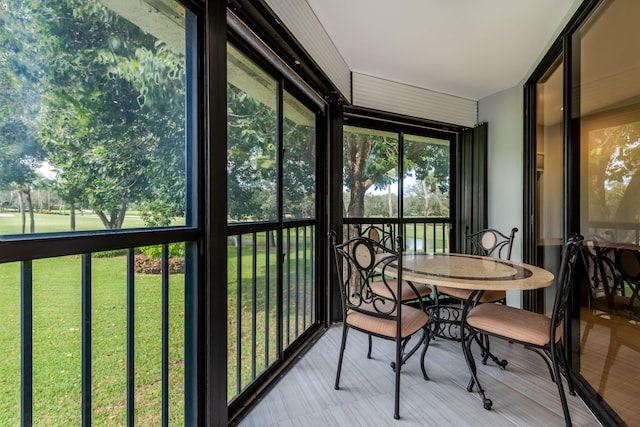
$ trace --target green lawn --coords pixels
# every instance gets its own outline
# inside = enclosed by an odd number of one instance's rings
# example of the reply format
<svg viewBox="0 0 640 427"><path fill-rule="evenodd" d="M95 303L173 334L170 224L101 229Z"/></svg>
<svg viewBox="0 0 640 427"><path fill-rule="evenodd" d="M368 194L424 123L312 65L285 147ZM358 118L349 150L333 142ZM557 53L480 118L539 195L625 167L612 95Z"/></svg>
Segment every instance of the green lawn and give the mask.
<svg viewBox="0 0 640 427"><path fill-rule="evenodd" d="M67 256L33 261L33 383L33 418L36 425L76 425L81 423L81 256ZM246 246L241 258L242 279L235 277L238 261L235 248L230 245L228 255L228 396L233 399L239 386L242 390L277 358L276 331L275 254L270 257L271 290L267 293L265 289L266 268L264 242L267 237L260 235L258 244L261 248L254 254ZM122 257L93 257L92 262L92 422L97 425L126 425L126 259ZM156 425L160 423L161 405L161 276L137 274L136 280L135 338L136 342L135 411L137 425ZM0 368L0 426L20 424L20 263L0 264L0 310L5 326L0 333L0 350L5 356ZM183 424L184 374L184 275L172 275L170 289L170 425ZM69 219L67 215L35 214L36 232L67 231ZM16 214L12 216L0 216L0 235L20 233L20 216ZM95 215L77 216L77 230L101 229L102 225ZM130 227L144 227L140 219L131 216L124 225ZM292 312L284 324L305 321L298 313ZM254 306L257 331L253 337ZM236 344L239 334L242 344L240 350ZM254 278L253 255L257 258ZM238 335L238 318L243 321ZM240 384L235 380L239 368ZM238 281L241 287L238 305Z"/></svg>
<svg viewBox="0 0 640 427"><path fill-rule="evenodd" d="M81 418L81 347L82 343L81 302L81 259L78 255L33 261L33 417L35 425L79 425ZM92 415L94 425L126 425L126 259L122 257L109 258L96 258L92 260ZM161 277L153 275L136 275L135 332L135 409L137 425L157 425L161 422ZM0 313L4 326L0 331L0 351L4 357L0 366L0 425L20 425L20 267L19 263L0 264ZM170 425L183 424L184 275L171 275L170 289Z"/></svg>
<svg viewBox="0 0 640 427"><path fill-rule="evenodd" d="M70 215L50 214L46 214L34 213L35 233L56 232L66 232L70 231ZM4 235L21 234L21 227L22 221L20 213L16 212L0 212L0 235ZM82 215L76 213L76 231L101 230L105 228L96 214L85 213ZM131 214L126 216L123 224L123 228L143 228L147 226L138 215ZM184 218L178 218L173 221L171 225L184 225ZM28 232L30 228L29 216L27 213L25 230Z"/></svg>

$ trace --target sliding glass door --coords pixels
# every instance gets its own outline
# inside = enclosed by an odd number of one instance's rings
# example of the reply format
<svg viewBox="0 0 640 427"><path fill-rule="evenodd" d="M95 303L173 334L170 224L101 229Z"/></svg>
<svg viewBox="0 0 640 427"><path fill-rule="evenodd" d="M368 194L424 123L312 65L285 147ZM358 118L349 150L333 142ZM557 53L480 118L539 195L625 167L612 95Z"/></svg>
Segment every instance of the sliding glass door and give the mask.
<svg viewBox="0 0 640 427"><path fill-rule="evenodd" d="M317 178L317 112L302 97L295 94L295 87L284 89L287 81L229 43L227 60L228 74L227 97L227 284L227 298L228 327L227 356L228 401L236 403L245 398L267 372L285 359L287 353L305 333L317 324L318 259Z"/></svg>
<svg viewBox="0 0 640 427"><path fill-rule="evenodd" d="M640 233L640 39L635 28L640 15L640 4L634 0L605 1L572 36L573 53L571 62L578 78L572 87L572 98L578 100L574 106L573 117L580 146L580 232L591 239L590 252L596 256L596 271L590 270L588 280L581 289L580 316L579 373L586 381L594 395L601 399L628 425L637 424L637 398L630 397L640 395L640 370L637 361L640 356L640 304L637 300L638 272L634 271L619 282L605 269L609 266L639 268L633 261L638 257ZM612 283L620 283L617 288L612 287Z"/></svg>
<svg viewBox="0 0 640 427"><path fill-rule="evenodd" d="M559 269L560 254L564 238L564 229L563 225L564 209L563 179L564 175L563 134L564 129L563 110L563 56L561 55L552 64L536 85L537 98L536 113L536 152L535 163L536 171L535 196L536 204L535 227L536 255L537 265L557 274ZM549 288L532 291L536 293L536 310L547 314L551 313L556 289L554 285Z"/></svg>
<svg viewBox="0 0 640 427"><path fill-rule="evenodd" d="M533 236L528 245L529 260L553 271L560 258L560 246L569 233L578 232L585 236L585 247L574 286L572 319L566 330L570 337L571 369L578 379L583 396L590 401L607 424L637 424L637 397L640 392L639 382L635 380L640 374L636 361L640 355L640 198L640 44L635 25L640 17L640 3L634 0L586 1L526 86L530 116L528 121L527 170L525 178L529 195L525 221ZM549 312L550 292L528 301L531 308Z"/></svg>

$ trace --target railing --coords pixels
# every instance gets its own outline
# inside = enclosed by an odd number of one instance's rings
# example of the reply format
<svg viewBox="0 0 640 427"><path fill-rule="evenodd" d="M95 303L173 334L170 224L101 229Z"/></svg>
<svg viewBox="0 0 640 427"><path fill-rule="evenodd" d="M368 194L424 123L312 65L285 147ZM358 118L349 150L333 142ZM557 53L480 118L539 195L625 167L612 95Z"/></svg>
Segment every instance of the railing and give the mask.
<svg viewBox="0 0 640 427"><path fill-rule="evenodd" d="M450 243L449 239L451 227L451 220L448 218L441 218L403 219L402 232L398 233L398 221L393 219L375 218L343 218L344 227L343 231L345 238L353 237L359 233L358 229L364 229L368 226L373 225L389 231L392 235L392 242L397 235L402 235L404 239L405 250L423 252L450 252Z"/></svg>
<svg viewBox="0 0 640 427"><path fill-rule="evenodd" d="M273 224L229 225L228 241L228 401L234 400L282 357L284 350L290 346L316 322L316 272L317 266L316 227L313 222L284 223L280 242Z"/></svg>
<svg viewBox="0 0 640 427"><path fill-rule="evenodd" d="M588 232L594 235L599 236L611 241L619 242L632 243L638 245L640 244L640 223L636 222L620 222L598 221L593 221L588 223Z"/></svg>
<svg viewBox="0 0 640 427"><path fill-rule="evenodd" d="M9 425L36 425L46 420L54 424L126 424L149 423L159 425L182 423L191 418L190 400L197 400L196 396L187 396L186 372L195 353L185 339L185 330L194 327L192 313L194 292L190 273L193 263L184 262L198 252L195 243L187 242L186 256L182 255L179 264L188 271L171 272L168 244L159 245L158 250L162 254L157 263L161 269L153 274L136 272L136 248L132 247L112 253L96 252L4 263L0 265L3 321L4 327L0 341L0 350L3 354L3 372L12 374L2 380L2 403L0 407L2 423Z"/></svg>

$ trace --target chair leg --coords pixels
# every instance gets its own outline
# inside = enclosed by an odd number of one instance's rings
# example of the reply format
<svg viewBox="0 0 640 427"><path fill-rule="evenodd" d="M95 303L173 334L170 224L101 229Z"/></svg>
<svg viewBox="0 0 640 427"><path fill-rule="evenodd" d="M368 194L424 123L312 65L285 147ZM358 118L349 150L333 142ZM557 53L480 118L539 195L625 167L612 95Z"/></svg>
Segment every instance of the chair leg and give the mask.
<svg viewBox="0 0 640 427"><path fill-rule="evenodd" d="M399 420L400 416L399 414L400 396L400 377L402 365L402 345L401 340L397 339L395 345L396 343L396 352L395 363L396 367L395 372L395 381L394 418Z"/></svg>
<svg viewBox="0 0 640 427"><path fill-rule="evenodd" d="M371 359L372 345L372 337L369 333L368 338L368 346L367 359Z"/></svg>
<svg viewBox="0 0 640 427"><path fill-rule="evenodd" d="M561 341L559 348L560 354L559 352L560 361L564 370L566 374L569 389L569 393L572 397L576 395L574 386L569 369L569 365L567 360L565 356L565 351L564 346Z"/></svg>
<svg viewBox="0 0 640 427"><path fill-rule="evenodd" d="M402 339L401 352L402 357L401 362L404 365L409 358L414 354L425 341L425 336L429 336L425 326L423 334L419 341L408 351L410 352L405 353L406 346L410 339L410 337L403 340ZM390 365L392 369L396 369L396 363L394 360Z"/></svg>
<svg viewBox="0 0 640 427"><path fill-rule="evenodd" d="M477 339L476 340L481 347L483 359L481 364L486 365L489 358L495 363L499 366L499 368L503 370L506 369L508 362L506 359L501 360L490 351L489 335L484 334L479 334Z"/></svg>
<svg viewBox="0 0 640 427"><path fill-rule="evenodd" d="M562 380L559 370L559 364L558 360L557 347L551 351L553 371L554 371L555 382L557 386L560 398L564 416L565 422L566 427L571 427L572 425L568 405L564 391ZM568 377L569 375L568 371L567 373Z"/></svg>
<svg viewBox="0 0 640 427"><path fill-rule="evenodd" d="M476 338L478 332L470 331L468 338L463 336L461 342L463 351L471 376L471 378L467 389L470 393L473 389L473 385L477 385L477 390L482 399L484 408L490 410L492 406L492 401L486 397L484 392L478 380L476 364L471 351L471 345Z"/></svg>
<svg viewBox="0 0 640 427"><path fill-rule="evenodd" d="M527 345L524 345L524 348L537 354L543 359L547 367L550 377L551 381L555 382L556 381L555 376L553 370L552 363L549 362L549 359L553 360L553 359L550 354L546 355L547 353L541 351L537 348L531 347ZM556 350L551 350L554 351Z"/></svg>
<svg viewBox="0 0 640 427"><path fill-rule="evenodd" d="M421 369L425 380L429 380L425 367L425 357L429 344L430 344L431 334L425 325L425 327L423 339L424 343L424 347L421 353Z"/></svg>
<svg viewBox="0 0 640 427"><path fill-rule="evenodd" d="M344 352L346 346L346 342L348 330L346 323L344 323L340 350L336 376L334 388L339 391L339 383Z"/></svg>

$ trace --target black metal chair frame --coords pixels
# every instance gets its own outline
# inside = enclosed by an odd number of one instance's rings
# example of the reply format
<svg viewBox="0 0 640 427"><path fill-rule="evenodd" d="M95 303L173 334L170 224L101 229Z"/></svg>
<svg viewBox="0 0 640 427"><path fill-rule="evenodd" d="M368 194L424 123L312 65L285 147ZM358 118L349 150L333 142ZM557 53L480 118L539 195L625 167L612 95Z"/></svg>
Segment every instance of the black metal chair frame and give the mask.
<svg viewBox="0 0 640 427"><path fill-rule="evenodd" d="M370 224L363 228L361 224L355 224L353 225L357 232L358 236L366 237L378 243L385 248L390 250L394 250L396 241L394 234L394 227L390 224L382 224L378 225L374 224Z"/></svg>
<svg viewBox="0 0 640 427"><path fill-rule="evenodd" d="M483 229L474 233L470 233L470 229L468 225L465 230L465 240L464 253L482 256L492 256L506 260L510 260L512 251L513 241L519 228L513 227L508 235L492 228ZM453 334L443 335L447 338L451 337L456 340L455 332L459 332L457 315L445 306L440 306L439 301L439 294L436 287L436 305L429 309L431 315L435 310L439 314L445 312L442 322L445 326L437 322L433 322L435 327L440 330L448 330L455 329ZM489 358L504 371L509 362L504 359L501 360L490 351L490 345L488 336L480 334L476 339L482 350L482 364L486 365ZM506 304L506 298L494 302ZM454 320L447 320L450 318Z"/></svg>
<svg viewBox="0 0 640 427"><path fill-rule="evenodd" d="M416 352L423 343L425 344L421 354L420 364L424 379L428 380L424 360L430 337L427 330L427 315L419 309L403 304L396 299L383 298L371 292L368 284L373 280L383 280L392 295L401 295L402 265L402 241L400 235L397 239L398 252L390 251L375 241L361 236L354 237L339 245L336 240L336 232L330 232L341 294L343 321L343 330L335 383L335 389L338 390L348 330L355 329L369 335L369 350L366 357L370 358L371 348L371 335L396 342L395 358L391 365L395 373L394 418L399 419L400 375L402 365ZM359 313L372 319L390 320L396 323L396 332L394 337L377 334L369 330L350 325L347 321L349 311ZM403 338L401 320L408 309L419 311L425 318L424 326ZM387 277L393 277L385 272L391 264L397 284L397 289L391 289L387 282ZM409 338L420 333L419 341L406 353L405 347Z"/></svg>
<svg viewBox="0 0 640 427"><path fill-rule="evenodd" d="M514 227L508 236L496 229L488 228L478 231L474 233L470 233L468 225L465 230L465 244L464 253L485 256L494 256L501 259L510 260L515 233L518 232L518 228Z"/></svg>
<svg viewBox="0 0 640 427"><path fill-rule="evenodd" d="M559 273L556 278L557 288L550 324L549 339L549 345L539 346L472 327L468 325L463 329L469 333L463 341L463 350L471 375L467 389L470 393L475 385L482 399L485 409L491 409L492 401L486 397L478 379L476 365L471 350L471 345L474 341L477 334L485 334L519 344L541 356L546 364L552 380L556 383L560 398L566 425L571 426L571 420L560 372L560 364L566 374L570 395L576 395L568 366L564 344L564 337L557 337L557 329L562 322L568 320L569 298L572 288L574 272L578 255L582 246L583 237L575 234L565 243ZM463 321L465 324L469 310L474 306L474 300L478 299L482 291L478 291L473 299L466 300Z"/></svg>

